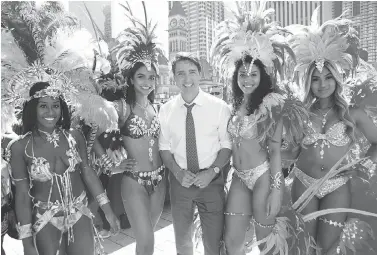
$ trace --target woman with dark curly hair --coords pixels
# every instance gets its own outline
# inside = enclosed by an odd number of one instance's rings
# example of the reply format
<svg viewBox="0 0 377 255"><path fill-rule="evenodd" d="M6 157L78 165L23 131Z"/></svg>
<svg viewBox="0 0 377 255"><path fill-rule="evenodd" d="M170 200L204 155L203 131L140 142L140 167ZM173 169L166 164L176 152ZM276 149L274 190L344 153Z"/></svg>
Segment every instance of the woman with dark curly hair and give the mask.
<svg viewBox="0 0 377 255"><path fill-rule="evenodd" d="M227 254L237 255L246 253L245 240L250 221L254 224L257 242L251 246L259 246L262 254L288 254L288 245L286 240L290 235L288 231L290 227L287 218L277 216L281 208L284 188L281 161L281 148L284 128L290 141L298 141L303 134L300 122L306 117L306 112L297 99L278 89L273 70L279 71L280 60L276 55L282 55L279 47L289 48L284 44L279 44L262 32L271 29L271 33L276 28L271 24L267 24L267 17L258 15L264 13L262 4L256 7L256 13L244 13L239 9L240 14L236 22L227 20L225 24L219 26L218 40L213 49L214 63L221 63L219 70L227 77L231 77L233 98L232 107L232 114L228 123L227 129L232 139L232 165L233 177L226 203L224 241Z"/></svg>

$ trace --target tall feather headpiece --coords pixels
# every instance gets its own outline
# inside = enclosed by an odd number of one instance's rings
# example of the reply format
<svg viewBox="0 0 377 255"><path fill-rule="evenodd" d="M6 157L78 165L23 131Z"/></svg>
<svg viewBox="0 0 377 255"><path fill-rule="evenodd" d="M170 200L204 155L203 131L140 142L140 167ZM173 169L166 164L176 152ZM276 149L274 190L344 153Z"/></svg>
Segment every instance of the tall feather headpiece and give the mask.
<svg viewBox="0 0 377 255"><path fill-rule="evenodd" d="M251 1L252 6L251 11L248 12L236 2L237 8L237 12L233 12L234 16L234 20L226 20L220 23L216 29L216 38L211 48L211 58L215 68L219 70L221 75L226 78L230 78L234 70L234 65L237 60L244 60L245 56L250 55L254 60L259 59L265 66L268 73L272 74L278 72L283 77L282 67L285 60L284 52L287 51L294 61L294 54L285 41L285 37L278 33L284 33L287 31L277 26L276 22L270 22L270 18L274 13L274 9L271 8L266 10L266 1L257 2ZM253 63L251 63L250 68L251 69Z"/></svg>
<svg viewBox="0 0 377 255"><path fill-rule="evenodd" d="M296 56L297 63L295 70L301 73L305 73L310 65L314 62L318 71L322 72L322 70L326 61L330 62L337 68L342 71L350 71L358 66L359 60L358 52L359 48L359 41L356 30L351 27L351 20L345 19L341 19L342 15L335 19L327 21L321 25L319 23L319 5L314 11L311 18L311 22L310 26L300 25L292 25L284 27L293 34L289 42Z"/></svg>
<svg viewBox="0 0 377 255"><path fill-rule="evenodd" d="M94 55L93 51L96 47L93 40L87 31L79 28L76 23L71 23L77 20L58 8L37 8L34 2L23 2L9 3L2 5L2 25L10 29L2 31L2 35L6 35L2 40L2 45L6 46L2 51L2 73L5 77L2 81L2 102L8 103L14 110L20 110L24 102L31 99L47 96L58 97L63 97L71 107L74 114L80 117L90 124L95 123L102 129L117 129L117 122L118 118L115 106L98 95L97 90L90 78L92 74L92 64L94 60ZM31 98L28 93L32 85L39 81L49 82L50 87L40 91ZM91 108L97 109L96 113L86 110ZM14 60L13 54L21 51Z"/></svg>
<svg viewBox="0 0 377 255"><path fill-rule="evenodd" d="M157 23L153 25L152 21L148 21L144 0L142 1L145 21L141 21L134 16L133 15L130 6L121 5L126 11L126 17L132 22L133 26L122 31L117 38L118 43L112 50L116 55L117 62L120 70L127 76L127 72L138 62L143 63L149 71L153 65L158 73L158 54L162 51L155 42L156 37L155 32Z"/></svg>

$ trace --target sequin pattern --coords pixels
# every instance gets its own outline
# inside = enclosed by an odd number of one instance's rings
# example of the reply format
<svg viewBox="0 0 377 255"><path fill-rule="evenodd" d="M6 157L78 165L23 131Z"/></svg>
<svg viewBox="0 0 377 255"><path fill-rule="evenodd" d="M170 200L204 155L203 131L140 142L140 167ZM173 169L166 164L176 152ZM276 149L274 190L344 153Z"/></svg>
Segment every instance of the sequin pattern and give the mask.
<svg viewBox="0 0 377 255"><path fill-rule="evenodd" d="M254 168L246 170L238 170L234 168L234 174L241 179L244 184L251 190L253 190L253 188L256 182L259 178L262 175L267 171L269 170L269 163L270 162L266 161L265 162L258 166Z"/></svg>
<svg viewBox="0 0 377 255"><path fill-rule="evenodd" d="M151 126L148 128L146 123L143 118L137 115L133 114L129 118L129 122L125 123L126 126L127 124L127 132L123 135L129 136L136 139L141 137L145 135L156 138L158 137L160 129L160 124L156 115L152 121Z"/></svg>
<svg viewBox="0 0 377 255"><path fill-rule="evenodd" d="M231 116L228 123L228 132L233 142L239 144L241 138L248 139L254 139L257 135L257 131L256 118L254 114L253 114L249 116L245 116L241 117L236 115Z"/></svg>
<svg viewBox="0 0 377 255"><path fill-rule="evenodd" d="M329 128L325 134L317 133L319 132L315 131L313 127L311 122L309 122L309 128L308 133L303 140L303 144L308 145L315 143L317 143L318 140L322 140L329 145L328 143L338 147L347 145L351 140L347 134L346 135L346 130L347 126L342 122L339 122L333 125Z"/></svg>
<svg viewBox="0 0 377 255"><path fill-rule="evenodd" d="M324 182L322 186L319 189L316 195L319 199L320 199L334 191L348 182L349 178L350 177L338 175ZM318 179L316 179L306 174L298 168L295 165L292 170L295 175L307 188L314 184L314 183L318 181Z"/></svg>

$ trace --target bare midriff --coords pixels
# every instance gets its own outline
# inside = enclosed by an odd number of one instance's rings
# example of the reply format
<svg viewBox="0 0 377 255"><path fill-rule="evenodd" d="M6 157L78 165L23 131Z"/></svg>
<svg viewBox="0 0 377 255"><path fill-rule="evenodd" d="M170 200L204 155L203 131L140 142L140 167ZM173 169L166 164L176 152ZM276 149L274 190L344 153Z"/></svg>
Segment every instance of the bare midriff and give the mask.
<svg viewBox="0 0 377 255"><path fill-rule="evenodd" d="M267 160L268 156L266 151L259 144L258 140L254 139L241 139L239 146L233 142L232 150L233 162L234 167L239 170L245 170L254 168L260 165Z"/></svg>
<svg viewBox="0 0 377 255"><path fill-rule="evenodd" d="M146 172L153 171L160 167L162 165L162 161L159 153L158 144L158 138L152 138L148 136L143 137L138 139L133 139L129 137L123 136L123 140L124 146L127 152L127 157L130 159L135 159L137 163L134 169L136 171ZM150 161L148 149L152 147L152 161ZM152 139L154 142L153 146L149 146Z"/></svg>
<svg viewBox="0 0 377 255"><path fill-rule="evenodd" d="M330 145L330 148L324 147L324 156L321 160L320 153L320 147L318 144L315 148L313 145L305 145L306 148L302 148L300 154L296 163L296 166L302 171L308 175L312 177L317 179L321 178L326 175L327 172L346 154L349 148L349 145L339 147L337 146ZM341 165L344 165L344 161ZM321 143L322 141L318 142Z"/></svg>

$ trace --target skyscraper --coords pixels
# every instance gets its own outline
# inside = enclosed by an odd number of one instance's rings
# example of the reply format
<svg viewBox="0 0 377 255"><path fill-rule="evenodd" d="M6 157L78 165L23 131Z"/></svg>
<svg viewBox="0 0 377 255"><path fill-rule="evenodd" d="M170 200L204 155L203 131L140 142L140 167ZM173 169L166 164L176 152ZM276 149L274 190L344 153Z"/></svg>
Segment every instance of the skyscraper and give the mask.
<svg viewBox="0 0 377 255"><path fill-rule="evenodd" d="M355 27L359 34L361 48L367 52L365 58L368 62L373 63L377 63L377 1L343 1L337 6L338 10L341 7L342 12L348 11L347 12L344 17L353 21Z"/></svg>
<svg viewBox="0 0 377 255"><path fill-rule="evenodd" d="M268 1L266 7L267 9L272 7L275 11L275 16L271 19L278 22L280 26L287 26L293 24L298 24L309 25L311 20L311 16L314 10L320 5L319 14L321 24L326 21L332 18L331 2L327 1ZM246 0L246 9L249 10L252 8L252 3Z"/></svg>
<svg viewBox="0 0 377 255"><path fill-rule="evenodd" d="M218 23L224 20L224 2L220 1L180 1L180 4L183 8L184 12L186 16L187 39L187 46L186 50L190 52L196 53L200 59L209 59L209 54L210 48L214 39L214 34L216 26ZM170 12L174 9L177 4L175 0L168 3Z"/></svg>

